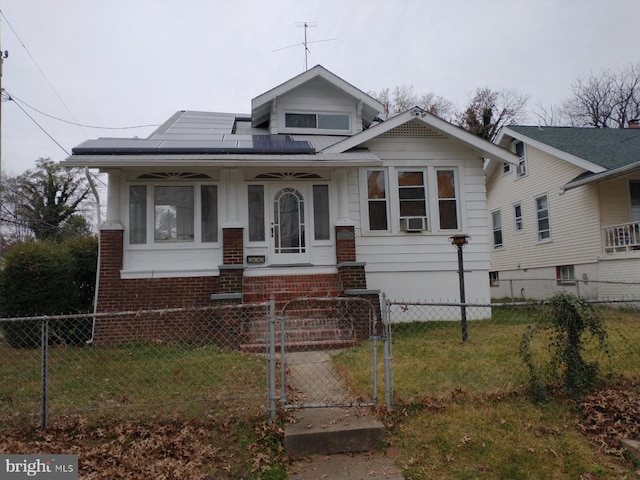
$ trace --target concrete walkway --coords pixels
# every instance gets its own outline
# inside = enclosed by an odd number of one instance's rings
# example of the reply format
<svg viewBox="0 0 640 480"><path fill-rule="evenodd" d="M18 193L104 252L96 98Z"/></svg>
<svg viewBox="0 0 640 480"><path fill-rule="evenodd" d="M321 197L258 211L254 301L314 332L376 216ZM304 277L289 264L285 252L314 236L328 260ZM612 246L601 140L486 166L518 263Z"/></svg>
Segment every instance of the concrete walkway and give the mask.
<svg viewBox="0 0 640 480"><path fill-rule="evenodd" d="M302 457L290 467L289 476L290 480L404 480L402 476L389 457L381 450L384 427L366 408L334 408L307 408L293 411L290 425L285 426L285 448L294 455ZM314 351L287 353L287 382L291 390L290 403L315 405L348 404L353 402L339 377L331 365L331 354L336 352Z"/></svg>

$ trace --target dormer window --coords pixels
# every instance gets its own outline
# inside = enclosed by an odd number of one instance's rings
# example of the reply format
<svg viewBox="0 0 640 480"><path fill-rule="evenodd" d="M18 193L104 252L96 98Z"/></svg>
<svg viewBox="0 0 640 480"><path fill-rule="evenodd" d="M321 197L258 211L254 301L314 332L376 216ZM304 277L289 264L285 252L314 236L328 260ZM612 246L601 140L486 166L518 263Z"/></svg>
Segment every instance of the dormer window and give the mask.
<svg viewBox="0 0 640 480"><path fill-rule="evenodd" d="M312 129L335 130L350 130L350 118L349 114L333 113L285 113L285 127L290 128L305 128Z"/></svg>

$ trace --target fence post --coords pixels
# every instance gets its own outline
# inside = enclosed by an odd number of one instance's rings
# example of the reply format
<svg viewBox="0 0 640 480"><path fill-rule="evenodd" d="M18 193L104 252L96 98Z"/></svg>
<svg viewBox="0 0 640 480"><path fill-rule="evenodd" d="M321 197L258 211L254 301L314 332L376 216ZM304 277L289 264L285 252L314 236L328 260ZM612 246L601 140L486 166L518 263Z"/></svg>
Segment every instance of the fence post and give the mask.
<svg viewBox="0 0 640 480"><path fill-rule="evenodd" d="M41 322L41 430L46 430L47 426L48 407L47 403L48 383L48 349L49 323L48 318L44 317Z"/></svg>
<svg viewBox="0 0 640 480"><path fill-rule="evenodd" d="M385 404L389 410L392 406L392 389L391 366L391 361L393 358L391 352L391 328L389 318L390 315L389 310L389 305L385 293L382 296L382 306L381 310L384 333L383 334L384 367L385 387Z"/></svg>
<svg viewBox="0 0 640 480"><path fill-rule="evenodd" d="M269 399L268 409L269 413L269 420L272 424L276 417L276 370L275 337L275 299L272 294L269 303L269 313L268 318L269 332L269 391L268 395Z"/></svg>

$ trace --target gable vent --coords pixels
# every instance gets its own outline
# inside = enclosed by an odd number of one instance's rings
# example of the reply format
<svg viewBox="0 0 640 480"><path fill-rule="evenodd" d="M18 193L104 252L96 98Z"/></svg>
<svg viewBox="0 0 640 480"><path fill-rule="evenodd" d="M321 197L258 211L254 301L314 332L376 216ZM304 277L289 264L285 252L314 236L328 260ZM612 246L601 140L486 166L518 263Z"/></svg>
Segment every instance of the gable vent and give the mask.
<svg viewBox="0 0 640 480"><path fill-rule="evenodd" d="M447 138L446 136L439 132L428 127L422 123L414 121L411 121L390 130L380 135L379 138L393 138L397 137L412 138Z"/></svg>

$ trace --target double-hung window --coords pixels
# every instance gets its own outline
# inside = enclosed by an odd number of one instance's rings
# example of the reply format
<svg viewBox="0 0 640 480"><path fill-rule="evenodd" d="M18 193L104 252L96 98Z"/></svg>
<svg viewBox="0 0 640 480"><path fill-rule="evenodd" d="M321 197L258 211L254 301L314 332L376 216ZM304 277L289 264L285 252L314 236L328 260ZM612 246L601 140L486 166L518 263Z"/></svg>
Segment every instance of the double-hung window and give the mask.
<svg viewBox="0 0 640 480"><path fill-rule="evenodd" d="M502 229L501 214L500 209L496 211L492 212L492 218L493 240L493 244L494 248L498 248L503 246Z"/></svg>
<svg viewBox="0 0 640 480"><path fill-rule="evenodd" d="M549 216L548 195L543 195L535 198L535 204L537 217L537 221L538 241L544 241L550 239L550 221Z"/></svg>
<svg viewBox="0 0 640 480"><path fill-rule="evenodd" d="M522 205L519 203L513 205L514 228L515 233L516 232L522 232L524 227L523 226L523 222Z"/></svg>
<svg viewBox="0 0 640 480"><path fill-rule="evenodd" d="M131 185L129 189L129 244L161 243L166 244L191 243L209 243L218 241L218 220L217 185L191 185L187 186L165 185ZM153 236L148 235L149 226L153 232ZM147 223L152 218L152 224Z"/></svg>
<svg viewBox="0 0 640 480"><path fill-rule="evenodd" d="M399 204L400 218L411 217L427 217L426 176L424 171L400 171L398 174L398 182Z"/></svg>
<svg viewBox="0 0 640 480"><path fill-rule="evenodd" d="M454 230L458 229L458 203L456 183L456 171L449 169L436 169L438 196L439 222L440 230Z"/></svg>
<svg viewBox="0 0 640 480"><path fill-rule="evenodd" d="M519 162L516 170L518 178L527 174L527 170L526 153L525 144L518 140L515 144L515 153L519 158Z"/></svg>
<svg viewBox="0 0 640 480"><path fill-rule="evenodd" d="M368 208L369 230L374 231L388 231L388 202L386 170L370 170L366 172L367 180L367 198Z"/></svg>

